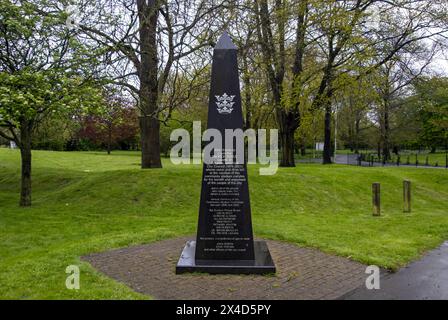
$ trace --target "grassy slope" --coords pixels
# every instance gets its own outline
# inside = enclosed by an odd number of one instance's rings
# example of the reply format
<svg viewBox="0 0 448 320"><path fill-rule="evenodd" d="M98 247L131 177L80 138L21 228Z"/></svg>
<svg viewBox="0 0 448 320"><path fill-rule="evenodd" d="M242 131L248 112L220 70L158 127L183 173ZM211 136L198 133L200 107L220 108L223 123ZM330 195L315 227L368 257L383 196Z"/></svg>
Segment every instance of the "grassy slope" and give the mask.
<svg viewBox="0 0 448 320"><path fill-rule="evenodd" d="M87 264L80 262L79 257L88 253L195 233L199 200L201 172L200 166L174 166L168 161L164 162L165 169L139 170L139 154L131 152L115 152L110 156L100 153L70 153L33 151L33 207L24 209L18 207L19 173L19 152L0 148L0 298L143 298L128 288L97 273ZM256 166L248 168L254 229L257 236L290 241L298 244L315 247L369 264L375 264L390 268L396 268L418 257L426 250L434 247L448 237L448 171L441 169L393 168L365 168L342 166L301 165L296 168L283 168L275 176L259 176ZM75 291L65 289L65 267L70 264L81 265L81 290ZM371 217L371 182L381 181L383 217ZM413 181L413 211L411 215L402 214L402 181L405 177Z"/></svg>

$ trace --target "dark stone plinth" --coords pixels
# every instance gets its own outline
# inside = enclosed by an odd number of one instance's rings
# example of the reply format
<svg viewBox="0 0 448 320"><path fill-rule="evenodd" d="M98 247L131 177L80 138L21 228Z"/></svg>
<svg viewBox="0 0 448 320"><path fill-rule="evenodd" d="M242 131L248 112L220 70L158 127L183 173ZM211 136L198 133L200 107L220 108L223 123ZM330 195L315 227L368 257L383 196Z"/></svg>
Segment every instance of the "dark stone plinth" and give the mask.
<svg viewBox="0 0 448 320"><path fill-rule="evenodd" d="M185 246L180 257L176 267L176 274L196 272L201 272L213 274L264 274L275 273L276 269L267 245L265 241L254 241L254 246L255 260L195 260L195 255L196 241L188 241Z"/></svg>

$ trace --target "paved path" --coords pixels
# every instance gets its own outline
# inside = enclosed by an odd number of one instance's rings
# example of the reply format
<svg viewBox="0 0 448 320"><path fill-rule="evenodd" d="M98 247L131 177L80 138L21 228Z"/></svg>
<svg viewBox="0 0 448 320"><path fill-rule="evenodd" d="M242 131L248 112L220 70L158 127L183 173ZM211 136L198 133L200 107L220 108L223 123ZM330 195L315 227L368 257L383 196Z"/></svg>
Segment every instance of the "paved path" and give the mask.
<svg viewBox="0 0 448 320"><path fill-rule="evenodd" d="M288 243L276 241L267 241L268 245L277 268L276 276L241 275L175 274L175 266L186 241L193 239L189 237L166 240L144 245L115 250L83 257L87 261L95 268L112 278L124 283L136 291L160 299L335 299L347 293L364 284L365 280L365 265L344 258L326 254L318 250L300 247Z"/></svg>
<svg viewBox="0 0 448 320"><path fill-rule="evenodd" d="M411 300L441 299L445 300L448 299L448 242L445 242L442 246L426 254L421 260L411 263L408 267L404 268L393 274L388 274L380 279L380 290L367 290L363 286L344 296L345 299L353 300L366 299L370 300L375 299L402 299Z"/></svg>

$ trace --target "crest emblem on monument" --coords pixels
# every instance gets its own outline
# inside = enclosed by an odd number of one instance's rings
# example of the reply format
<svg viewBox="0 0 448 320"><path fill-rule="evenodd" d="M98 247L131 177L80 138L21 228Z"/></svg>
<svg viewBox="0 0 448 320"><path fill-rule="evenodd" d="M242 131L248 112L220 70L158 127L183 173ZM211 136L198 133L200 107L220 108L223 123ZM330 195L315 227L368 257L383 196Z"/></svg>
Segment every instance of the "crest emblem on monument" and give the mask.
<svg viewBox="0 0 448 320"><path fill-rule="evenodd" d="M230 114L233 110L233 106L235 102L233 102L235 95L227 95L227 93L222 94L224 95L218 96L220 95L215 95L216 99L217 111L221 114Z"/></svg>

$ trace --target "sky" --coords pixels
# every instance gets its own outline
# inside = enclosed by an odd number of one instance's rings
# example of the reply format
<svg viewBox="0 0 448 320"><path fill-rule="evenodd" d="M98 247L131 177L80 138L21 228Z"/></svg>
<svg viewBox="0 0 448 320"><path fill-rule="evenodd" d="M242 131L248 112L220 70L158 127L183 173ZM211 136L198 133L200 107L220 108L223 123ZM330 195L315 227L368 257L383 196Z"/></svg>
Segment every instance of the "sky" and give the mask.
<svg viewBox="0 0 448 320"><path fill-rule="evenodd" d="M435 73L442 76L448 76L448 58L438 57L430 64L430 69Z"/></svg>

